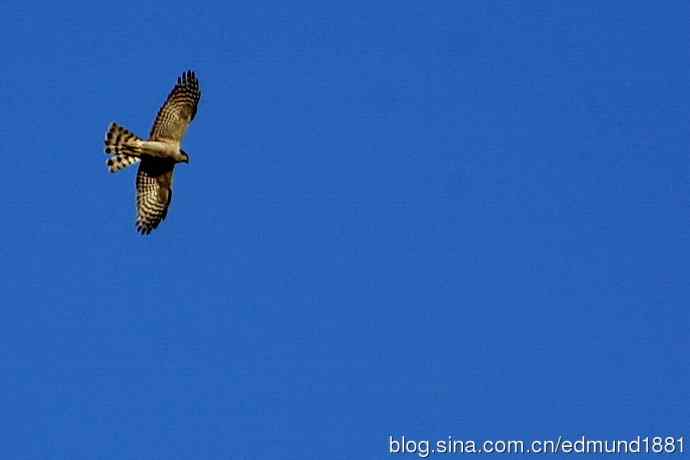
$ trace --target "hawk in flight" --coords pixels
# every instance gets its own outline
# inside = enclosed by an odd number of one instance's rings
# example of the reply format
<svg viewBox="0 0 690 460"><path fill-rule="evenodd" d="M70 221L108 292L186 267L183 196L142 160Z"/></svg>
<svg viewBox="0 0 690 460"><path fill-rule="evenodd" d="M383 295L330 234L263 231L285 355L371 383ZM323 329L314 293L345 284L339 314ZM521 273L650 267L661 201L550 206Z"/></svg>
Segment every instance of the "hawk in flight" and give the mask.
<svg viewBox="0 0 690 460"><path fill-rule="evenodd" d="M137 214L136 227L139 232L146 235L156 228L166 216L172 195L173 170L176 163L189 163L189 156L180 146L189 125L195 116L201 95L199 83L194 72L188 71L180 76L157 115L150 133L148 140L143 140L125 128L115 123L111 123L107 131L105 141L105 151L109 156L106 165L112 174L138 162L140 163L136 179L137 199Z"/></svg>

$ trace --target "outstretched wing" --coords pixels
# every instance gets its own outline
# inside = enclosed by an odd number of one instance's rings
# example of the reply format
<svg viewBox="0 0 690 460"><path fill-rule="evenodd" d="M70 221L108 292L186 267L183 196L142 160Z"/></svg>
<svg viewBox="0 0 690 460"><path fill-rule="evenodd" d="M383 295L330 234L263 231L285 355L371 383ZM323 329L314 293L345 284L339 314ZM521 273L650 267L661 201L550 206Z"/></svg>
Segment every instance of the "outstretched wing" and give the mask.
<svg viewBox="0 0 690 460"><path fill-rule="evenodd" d="M138 231L146 235L156 228L165 218L172 198L172 185L174 162L162 160L157 158L143 158L137 174L136 184L137 192L137 217L136 226Z"/></svg>
<svg viewBox="0 0 690 460"><path fill-rule="evenodd" d="M196 115L197 107L201 94L198 80L194 72L188 71L177 78L177 83L162 106L157 115L150 134L150 140L181 142L189 125Z"/></svg>

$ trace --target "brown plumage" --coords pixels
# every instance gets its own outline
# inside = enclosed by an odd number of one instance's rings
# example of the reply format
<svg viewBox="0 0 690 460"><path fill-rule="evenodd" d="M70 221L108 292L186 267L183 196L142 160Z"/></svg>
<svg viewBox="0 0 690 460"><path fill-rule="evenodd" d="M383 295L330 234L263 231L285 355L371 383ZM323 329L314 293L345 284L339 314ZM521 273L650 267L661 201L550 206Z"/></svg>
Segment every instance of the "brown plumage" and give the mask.
<svg viewBox="0 0 690 460"><path fill-rule="evenodd" d="M150 140L168 140L179 143L181 142L189 125L196 115L197 108L201 95L199 84L195 74L191 71L187 71L178 78L177 83L160 109L153 124L150 134Z"/></svg>
<svg viewBox="0 0 690 460"><path fill-rule="evenodd" d="M180 145L189 125L196 115L201 93L198 80L194 72L188 71L177 78L177 83L158 112L148 140L143 140L119 125L112 122L106 134L106 153L111 154L106 164L111 172L116 172L140 161L136 182L137 194L137 214L136 229L143 234L148 234L158 226L166 217L172 196L173 173L175 164L181 162L188 162L188 155L181 149Z"/></svg>

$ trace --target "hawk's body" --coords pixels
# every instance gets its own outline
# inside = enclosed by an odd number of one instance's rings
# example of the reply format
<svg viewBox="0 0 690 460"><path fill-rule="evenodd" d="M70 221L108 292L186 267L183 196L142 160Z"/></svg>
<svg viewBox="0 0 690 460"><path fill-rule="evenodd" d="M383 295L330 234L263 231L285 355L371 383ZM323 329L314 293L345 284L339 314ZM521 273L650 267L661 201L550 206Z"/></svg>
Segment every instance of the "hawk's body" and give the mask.
<svg viewBox="0 0 690 460"><path fill-rule="evenodd" d="M193 72L188 71L178 78L177 83L162 106L157 115L148 140L143 140L124 128L114 123L110 125L106 135L106 153L110 154L107 164L111 172L116 172L140 161L136 182L137 190L137 230L146 235L157 227L166 216L172 195L173 170L176 163L189 161L189 157L181 148L181 142L190 123L195 117L201 94L196 76Z"/></svg>

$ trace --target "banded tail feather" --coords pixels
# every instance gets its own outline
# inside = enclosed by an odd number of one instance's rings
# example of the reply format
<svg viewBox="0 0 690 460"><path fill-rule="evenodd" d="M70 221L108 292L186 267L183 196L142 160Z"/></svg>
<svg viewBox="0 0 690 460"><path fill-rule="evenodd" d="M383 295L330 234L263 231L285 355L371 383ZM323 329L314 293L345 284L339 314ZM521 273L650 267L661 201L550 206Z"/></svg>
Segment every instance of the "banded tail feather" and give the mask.
<svg viewBox="0 0 690 460"><path fill-rule="evenodd" d="M126 168L138 162L140 159L137 157L126 155L113 155L108 158L107 163L106 162L109 172L114 173Z"/></svg>
<svg viewBox="0 0 690 460"><path fill-rule="evenodd" d="M105 143L105 153L111 155L107 161L107 166L110 172L116 172L125 168L137 162L142 152L143 140L125 128L115 123L111 123L106 134Z"/></svg>

